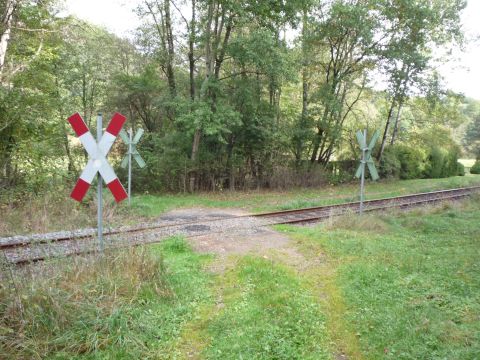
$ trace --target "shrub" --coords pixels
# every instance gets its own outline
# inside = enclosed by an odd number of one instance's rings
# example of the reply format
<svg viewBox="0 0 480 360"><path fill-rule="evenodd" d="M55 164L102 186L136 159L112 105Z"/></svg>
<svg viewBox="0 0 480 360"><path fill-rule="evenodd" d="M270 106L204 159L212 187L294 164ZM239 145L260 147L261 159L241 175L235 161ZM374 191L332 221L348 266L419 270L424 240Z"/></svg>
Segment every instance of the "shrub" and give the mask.
<svg viewBox="0 0 480 360"><path fill-rule="evenodd" d="M458 159L460 155L460 149L456 146L449 149L448 154L445 159L445 163L443 168L442 177L447 177L454 176L458 175L458 169L459 171L458 163Z"/></svg>
<svg viewBox="0 0 480 360"><path fill-rule="evenodd" d="M421 178L423 174L424 166L424 156L421 151L405 145L395 145L392 150L395 154L400 163L400 172L399 177L402 179L412 179Z"/></svg>
<svg viewBox="0 0 480 360"><path fill-rule="evenodd" d="M388 147L390 148L386 148L380 161L379 166L379 175L383 178L399 178L401 170L401 164L395 152L393 147Z"/></svg>
<svg viewBox="0 0 480 360"><path fill-rule="evenodd" d="M437 146L435 146L430 149L425 168L425 177L430 178L442 178L454 176L463 176L465 172L463 165L458 162L459 154L460 156L460 149L455 146L450 146L448 150L443 149Z"/></svg>
<svg viewBox="0 0 480 360"><path fill-rule="evenodd" d="M435 145L430 151L428 156L426 165L425 170L425 177L430 178L439 178L443 177L444 169L446 161L446 152L440 148Z"/></svg>
<svg viewBox="0 0 480 360"><path fill-rule="evenodd" d="M474 164L470 169L470 173L473 174L480 174L480 160L477 160Z"/></svg>

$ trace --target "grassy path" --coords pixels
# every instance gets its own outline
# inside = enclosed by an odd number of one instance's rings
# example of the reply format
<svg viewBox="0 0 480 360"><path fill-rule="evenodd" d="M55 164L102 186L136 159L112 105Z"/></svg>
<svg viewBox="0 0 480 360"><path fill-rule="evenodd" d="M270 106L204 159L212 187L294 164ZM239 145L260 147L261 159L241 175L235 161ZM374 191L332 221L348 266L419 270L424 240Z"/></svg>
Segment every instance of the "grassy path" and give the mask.
<svg viewBox="0 0 480 360"><path fill-rule="evenodd" d="M331 358L325 326L325 321L317 298L290 267L261 257L247 256L233 260L235 265L223 274L217 275L216 288L222 304L202 313L209 317L201 317L187 326L187 330L183 334L181 342L188 345L192 338L200 341L193 348L202 350L195 353L194 358L211 359L327 359ZM191 347L183 346L185 358L191 357Z"/></svg>

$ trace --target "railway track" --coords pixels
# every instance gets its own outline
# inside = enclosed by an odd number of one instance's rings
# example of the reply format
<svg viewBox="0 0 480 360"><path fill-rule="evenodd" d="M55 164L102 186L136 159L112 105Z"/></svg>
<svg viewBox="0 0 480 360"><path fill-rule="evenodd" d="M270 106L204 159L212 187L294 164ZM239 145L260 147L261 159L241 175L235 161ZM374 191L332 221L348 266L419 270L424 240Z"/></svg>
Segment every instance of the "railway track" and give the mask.
<svg viewBox="0 0 480 360"><path fill-rule="evenodd" d="M112 248L132 246L157 242L172 235L181 235L189 237L202 236L214 233L239 232L250 229L278 224L296 224L318 222L333 217L357 211L359 207L359 201L339 204L266 213L216 218L198 221L190 221L171 224L146 224L134 227L125 227L107 230L104 234L105 248ZM19 265L56 257L90 253L98 250L98 244L95 237L97 229L83 229L75 231L0 238L0 247L7 262ZM480 191L480 186L453 189L364 201L364 212L370 212L396 208L406 209L444 201L449 201L461 199Z"/></svg>

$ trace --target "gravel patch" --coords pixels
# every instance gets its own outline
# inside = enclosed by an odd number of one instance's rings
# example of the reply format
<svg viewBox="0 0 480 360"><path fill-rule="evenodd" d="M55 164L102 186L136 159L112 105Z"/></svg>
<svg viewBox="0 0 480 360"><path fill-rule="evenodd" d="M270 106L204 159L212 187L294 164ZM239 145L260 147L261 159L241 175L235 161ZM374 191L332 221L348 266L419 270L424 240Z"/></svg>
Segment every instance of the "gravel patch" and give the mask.
<svg viewBox="0 0 480 360"><path fill-rule="evenodd" d="M250 248L256 241L252 240L250 245L241 245L240 239L245 238L254 239L255 234L265 236L267 230L260 227L270 224L272 220L239 215L246 215L238 210L226 210L221 213L217 210L197 209L178 210L165 215L147 226L128 227L111 230L104 235L104 248L124 247L157 242L172 236L179 235L189 238L194 238L202 236L212 237L211 247L203 246L206 252L221 253L242 252L241 247ZM28 247L14 247L3 250L9 262L18 262L24 259L36 259L69 255L80 252L93 252L99 250L99 245L94 237L96 233L94 229L84 229L73 232L59 232L47 234L38 234L34 236L35 241ZM0 239L0 244L11 244L26 241L32 237L24 236L15 236L7 238ZM187 218L191 220L187 224L183 222L171 222L174 217L183 219ZM136 230L135 232L121 233L114 233L128 230ZM73 236L85 236L86 237L72 239ZM66 240L55 241L61 239Z"/></svg>

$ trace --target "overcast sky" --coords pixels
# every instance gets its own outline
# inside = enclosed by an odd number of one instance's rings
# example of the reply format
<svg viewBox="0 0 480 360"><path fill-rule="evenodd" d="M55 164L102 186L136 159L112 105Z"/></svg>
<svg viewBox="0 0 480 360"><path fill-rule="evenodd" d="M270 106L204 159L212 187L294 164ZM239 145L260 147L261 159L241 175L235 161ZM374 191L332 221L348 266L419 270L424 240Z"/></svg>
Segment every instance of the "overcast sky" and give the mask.
<svg viewBox="0 0 480 360"><path fill-rule="evenodd" d="M120 36L126 36L139 25L139 21L133 11L141 0L65 0L65 13L74 15L95 24L104 26L112 32ZM450 63L440 69L441 73L446 79L448 87L455 91L464 93L466 95L480 100L480 38L475 42L470 42L467 46L464 53L458 52L452 55ZM480 0L468 0L468 5L462 16L462 22L468 38L479 38L480 32Z"/></svg>

